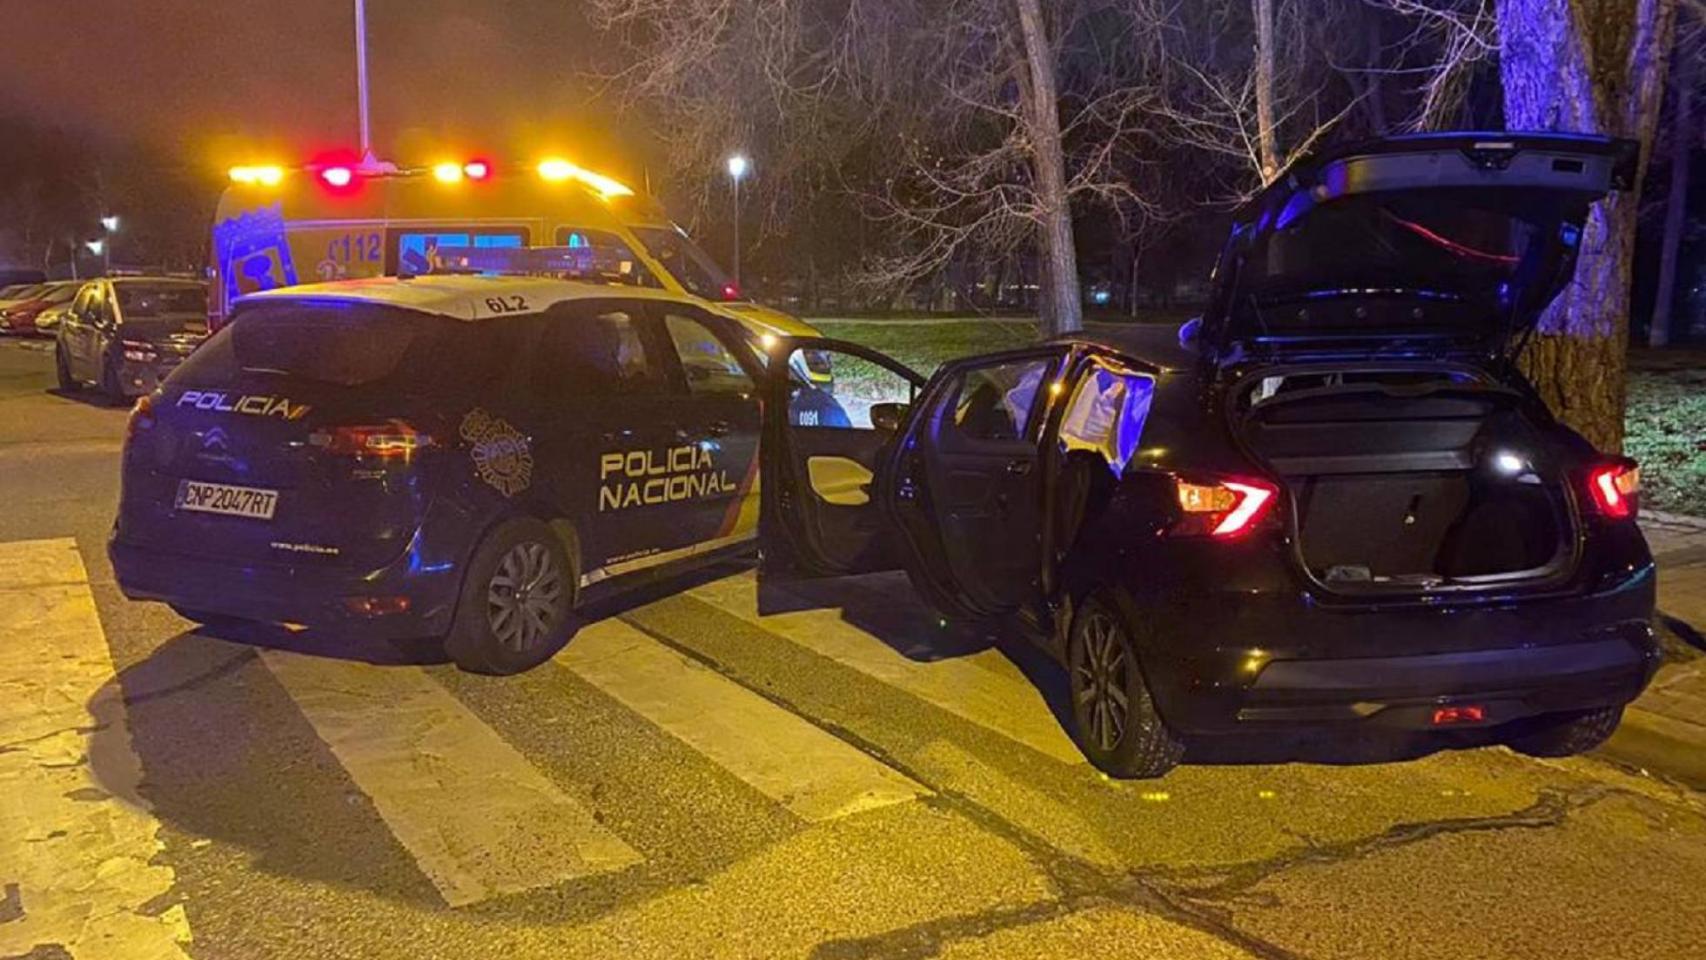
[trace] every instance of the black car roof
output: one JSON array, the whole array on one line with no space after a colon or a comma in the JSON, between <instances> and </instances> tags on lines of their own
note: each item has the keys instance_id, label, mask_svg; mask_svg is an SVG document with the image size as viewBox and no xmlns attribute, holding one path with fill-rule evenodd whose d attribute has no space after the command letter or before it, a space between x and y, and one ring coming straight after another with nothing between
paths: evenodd
<instances>
[{"instance_id":1,"label":"black car roof","mask_svg":"<svg viewBox=\"0 0 1706 960\"><path fill-rule=\"evenodd\" d=\"M1057 342L1083 343L1126 355L1167 371L1186 370L1195 365L1199 358L1196 352L1183 346L1179 341L1180 324L1166 323L1089 323L1083 331L1055 338Z\"/></svg>"}]
</instances>

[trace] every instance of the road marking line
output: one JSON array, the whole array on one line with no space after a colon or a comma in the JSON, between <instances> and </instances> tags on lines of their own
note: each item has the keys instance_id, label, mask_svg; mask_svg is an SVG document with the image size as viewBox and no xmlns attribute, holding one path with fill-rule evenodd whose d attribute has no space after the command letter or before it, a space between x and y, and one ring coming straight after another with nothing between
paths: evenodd
<instances>
[{"instance_id":1,"label":"road marking line","mask_svg":"<svg viewBox=\"0 0 1706 960\"><path fill-rule=\"evenodd\" d=\"M39 945L60 945L71 957L184 960L191 934L181 903L158 912L150 907L173 890L175 871L152 862L164 845L158 838L159 823L138 790L143 770L131 742L126 709L85 570L72 538L0 543L0 799L0 889L6 890L7 915L0 923L0 956L23 955Z\"/></svg>"},{"instance_id":2,"label":"road marking line","mask_svg":"<svg viewBox=\"0 0 1706 960\"><path fill-rule=\"evenodd\" d=\"M583 628L555 658L559 663L807 822L819 822L914 799L931 791L838 738L618 620L606 620Z\"/></svg>"},{"instance_id":3,"label":"road marking line","mask_svg":"<svg viewBox=\"0 0 1706 960\"><path fill-rule=\"evenodd\" d=\"M638 853L597 823L591 812L563 793L514 748L419 667L387 667L271 650L261 657L401 843L451 906L463 906L497 896L556 884L582 876L625 868L642 860Z\"/></svg>"},{"instance_id":4,"label":"road marking line","mask_svg":"<svg viewBox=\"0 0 1706 960\"><path fill-rule=\"evenodd\" d=\"M1061 762L1075 765L1085 763L1083 754L1064 731L1036 688L995 648L934 661L915 661L879 638L846 621L838 609L816 609L760 616L757 607L757 581L750 571L690 589L689 595L748 621L773 634L915 696L971 722L1030 747Z\"/></svg>"}]
</instances>

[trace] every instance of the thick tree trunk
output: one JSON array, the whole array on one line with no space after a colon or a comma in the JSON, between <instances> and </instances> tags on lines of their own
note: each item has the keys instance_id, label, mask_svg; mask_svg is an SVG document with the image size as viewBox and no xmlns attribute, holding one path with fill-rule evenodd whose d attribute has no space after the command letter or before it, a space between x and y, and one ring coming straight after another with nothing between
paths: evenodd
<instances>
[{"instance_id":1,"label":"thick tree trunk","mask_svg":"<svg viewBox=\"0 0 1706 960\"><path fill-rule=\"evenodd\" d=\"M1277 138L1274 97L1275 90L1274 10L1272 0L1252 0L1256 32L1255 71L1259 159L1263 184L1270 183L1277 176L1281 166Z\"/></svg>"},{"instance_id":2,"label":"thick tree trunk","mask_svg":"<svg viewBox=\"0 0 1706 960\"><path fill-rule=\"evenodd\" d=\"M1046 279L1047 317L1051 334L1082 330L1082 313L1070 205L1067 191L1055 72L1055 53L1048 39L1040 0L1015 0L1024 46L1029 83L1025 85L1028 101L1023 112L1031 149L1035 191L1041 208L1039 219L1039 251L1046 268L1041 272Z\"/></svg>"},{"instance_id":3,"label":"thick tree trunk","mask_svg":"<svg viewBox=\"0 0 1706 960\"><path fill-rule=\"evenodd\" d=\"M1597 132L1634 138L1650 147L1663 86L1678 0L1497 0L1506 127L1510 129ZM1584 231L1575 278L1544 316L1524 358L1524 368L1557 416L1603 450L1621 450L1623 434L1630 281L1638 193L1617 194L1595 206Z\"/></svg>"},{"instance_id":4,"label":"thick tree trunk","mask_svg":"<svg viewBox=\"0 0 1706 960\"><path fill-rule=\"evenodd\" d=\"M1648 344L1653 347L1668 346L1681 240L1686 221L1691 153L1693 138L1691 110L1692 77L1679 77L1680 82L1673 85L1676 96L1671 133L1672 141L1672 164L1662 242L1661 266L1653 312L1648 333Z\"/></svg>"}]
</instances>

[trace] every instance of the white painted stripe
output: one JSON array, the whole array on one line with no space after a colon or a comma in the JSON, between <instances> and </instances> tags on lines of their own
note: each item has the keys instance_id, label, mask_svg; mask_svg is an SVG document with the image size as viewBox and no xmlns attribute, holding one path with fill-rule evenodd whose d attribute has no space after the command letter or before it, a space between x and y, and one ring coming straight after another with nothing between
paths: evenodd
<instances>
[{"instance_id":1,"label":"white painted stripe","mask_svg":"<svg viewBox=\"0 0 1706 960\"><path fill-rule=\"evenodd\" d=\"M73 957L182 960L191 933L180 903L152 916L151 907L173 890L174 870L151 862L162 848L158 822L138 790L142 772L131 742L126 710L86 574L73 539L0 543L0 884L5 884L5 916L0 918L0 957L27 954L37 945L58 944Z\"/></svg>"},{"instance_id":2,"label":"white painted stripe","mask_svg":"<svg viewBox=\"0 0 1706 960\"><path fill-rule=\"evenodd\" d=\"M748 531L702 541L683 547L607 564L582 575L579 579L580 586L585 587L613 577L651 568L672 562L730 547L756 539L756 532Z\"/></svg>"},{"instance_id":3,"label":"white painted stripe","mask_svg":"<svg viewBox=\"0 0 1706 960\"><path fill-rule=\"evenodd\" d=\"M690 589L689 594L828 658L1068 764L1084 764L1083 755L1063 729L1033 684L995 648L932 661L912 660L889 643L849 623L840 609L814 609L761 616L758 612L755 574L747 572ZM871 596L871 587L848 581L845 588L849 599L872 609L892 613L895 608L909 605L918 608L917 629L927 648L927 632L937 629L922 605L908 596ZM910 593L910 587L899 581L896 589Z\"/></svg>"},{"instance_id":4,"label":"white painted stripe","mask_svg":"<svg viewBox=\"0 0 1706 960\"><path fill-rule=\"evenodd\" d=\"M642 858L626 844L597 823L591 813L564 793L423 670L413 667L384 667L279 651L264 651L264 661L424 873L450 905L457 906L630 866Z\"/></svg>"},{"instance_id":5,"label":"white painted stripe","mask_svg":"<svg viewBox=\"0 0 1706 960\"><path fill-rule=\"evenodd\" d=\"M582 629L556 658L558 662L802 819L815 823L910 800L930 791L854 747L620 621L607 620Z\"/></svg>"}]
</instances>

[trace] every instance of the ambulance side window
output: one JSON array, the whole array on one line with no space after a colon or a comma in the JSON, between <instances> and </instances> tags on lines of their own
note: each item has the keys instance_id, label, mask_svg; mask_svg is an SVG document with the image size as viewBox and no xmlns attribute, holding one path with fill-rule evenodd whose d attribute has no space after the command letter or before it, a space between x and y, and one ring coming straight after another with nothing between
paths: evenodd
<instances>
[{"instance_id":1,"label":"ambulance side window","mask_svg":"<svg viewBox=\"0 0 1706 960\"><path fill-rule=\"evenodd\" d=\"M641 311L580 304L548 313L535 372L536 393L564 403L591 397L628 396L661 394L667 390L667 376L647 329L647 320Z\"/></svg>"}]
</instances>

